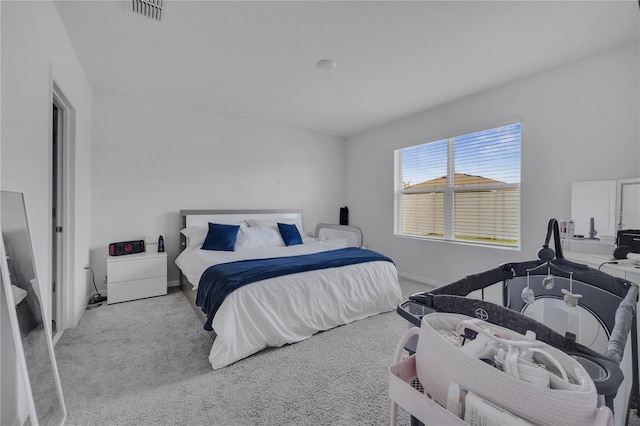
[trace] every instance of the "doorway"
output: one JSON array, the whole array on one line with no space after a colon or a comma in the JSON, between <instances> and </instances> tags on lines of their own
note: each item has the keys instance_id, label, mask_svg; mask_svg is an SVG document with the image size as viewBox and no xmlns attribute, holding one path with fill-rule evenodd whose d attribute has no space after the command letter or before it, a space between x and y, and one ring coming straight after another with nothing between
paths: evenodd
<instances>
[{"instance_id":1,"label":"doorway","mask_svg":"<svg viewBox=\"0 0 640 426\"><path fill-rule=\"evenodd\" d=\"M51 258L52 271L51 300L52 304L51 309L51 325L52 337L58 333L58 326L61 322L59 319L61 310L60 303L60 298L62 279L61 275L64 255L62 248L62 240L61 235L63 231L62 221L61 220L64 213L63 208L64 187L62 184L62 172L64 168L63 159L63 147L64 149L61 121L65 112L56 104L55 97L52 107L52 144L51 155L52 161L51 168L52 174L51 179L52 211L52 237Z\"/></svg>"},{"instance_id":2,"label":"doorway","mask_svg":"<svg viewBox=\"0 0 640 426\"><path fill-rule=\"evenodd\" d=\"M53 81L52 90L52 98L50 163L51 237L51 281L50 285L51 295L50 315L52 336L54 345L60 337L64 328L66 311L65 300L68 290L70 239L70 233L71 195L69 190L70 174L70 151L73 134L73 110L57 85Z\"/></svg>"}]
</instances>

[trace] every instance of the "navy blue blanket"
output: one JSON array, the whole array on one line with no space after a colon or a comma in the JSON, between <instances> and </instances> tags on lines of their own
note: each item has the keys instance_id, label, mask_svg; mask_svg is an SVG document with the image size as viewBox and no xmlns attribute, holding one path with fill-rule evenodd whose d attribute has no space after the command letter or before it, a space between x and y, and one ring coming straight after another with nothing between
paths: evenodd
<instances>
[{"instance_id":1,"label":"navy blue blanket","mask_svg":"<svg viewBox=\"0 0 640 426\"><path fill-rule=\"evenodd\" d=\"M354 247L341 249L303 255L274 258L245 260L215 265L208 268L203 274L200 280L197 294L196 303L208 317L204 326L205 330L212 330L212 319L226 297L235 290L245 285L259 281L279 276L309 271L376 261L383 261L394 262L389 258L373 251Z\"/></svg>"}]
</instances>

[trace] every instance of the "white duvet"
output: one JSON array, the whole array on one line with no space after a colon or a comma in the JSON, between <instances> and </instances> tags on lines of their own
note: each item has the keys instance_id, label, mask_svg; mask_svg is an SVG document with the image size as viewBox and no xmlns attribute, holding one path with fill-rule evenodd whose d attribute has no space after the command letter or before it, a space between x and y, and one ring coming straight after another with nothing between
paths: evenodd
<instances>
[{"instance_id":1,"label":"white duvet","mask_svg":"<svg viewBox=\"0 0 640 426\"><path fill-rule=\"evenodd\" d=\"M216 336L208 359L214 369L226 366L268 347L276 347L303 340L318 332L394 309L401 301L402 296L395 266L389 262L379 261L295 274L260 281L237 289L226 298L217 312L212 323ZM306 238L304 244L286 247L267 247L241 252L230 252L201 250L199 245L184 250L175 261L177 265L195 289L204 271L211 265L239 260L290 256L343 248L344 244Z\"/></svg>"}]
</instances>

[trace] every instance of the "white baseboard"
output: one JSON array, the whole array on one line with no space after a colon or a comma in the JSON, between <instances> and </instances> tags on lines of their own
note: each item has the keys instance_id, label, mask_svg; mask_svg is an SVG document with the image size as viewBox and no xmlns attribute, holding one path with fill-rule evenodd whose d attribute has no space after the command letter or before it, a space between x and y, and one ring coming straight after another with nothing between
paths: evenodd
<instances>
[{"instance_id":1,"label":"white baseboard","mask_svg":"<svg viewBox=\"0 0 640 426\"><path fill-rule=\"evenodd\" d=\"M427 278L406 273L398 271L398 276L400 277L409 279L420 282L433 287L439 287L445 284L447 284L446 283Z\"/></svg>"},{"instance_id":2,"label":"white baseboard","mask_svg":"<svg viewBox=\"0 0 640 426\"><path fill-rule=\"evenodd\" d=\"M59 330L52 338L52 345L55 347L57 343L60 339L62 336L64 332L64 330Z\"/></svg>"},{"instance_id":3,"label":"white baseboard","mask_svg":"<svg viewBox=\"0 0 640 426\"><path fill-rule=\"evenodd\" d=\"M179 280L173 280L167 282L167 286L170 287L179 287L180 283ZM95 291L89 294L85 302L85 310L89 305L89 303L91 299L95 293ZM108 292L107 289L102 289L104 290L99 290L99 294L102 296L108 296ZM106 301L102 303L107 303Z\"/></svg>"}]
</instances>

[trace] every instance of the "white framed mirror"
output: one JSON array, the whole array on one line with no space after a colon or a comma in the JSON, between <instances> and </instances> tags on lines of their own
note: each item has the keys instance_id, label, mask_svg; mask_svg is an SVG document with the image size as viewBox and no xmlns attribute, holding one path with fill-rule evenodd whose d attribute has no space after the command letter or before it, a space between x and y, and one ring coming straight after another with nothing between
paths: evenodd
<instances>
[{"instance_id":1,"label":"white framed mirror","mask_svg":"<svg viewBox=\"0 0 640 426\"><path fill-rule=\"evenodd\" d=\"M23 386L17 382L14 389L27 395L21 398L27 398L29 425L62 425L66 418L66 411L51 338L50 325L43 307L42 294L37 277L23 193L0 191L0 228L2 235L0 242L0 263L2 286L7 305L17 359L16 363L23 374L17 380L23 379ZM24 414L19 412L15 415L20 419Z\"/></svg>"},{"instance_id":2,"label":"white framed mirror","mask_svg":"<svg viewBox=\"0 0 640 426\"><path fill-rule=\"evenodd\" d=\"M595 238L608 237L615 237L616 233L616 219L615 215L616 203L616 189L617 185L616 180L603 180L599 181L580 181L572 183L571 202L571 218L574 222L575 230L574 234L586 237L590 237L592 217L593 219L593 226L596 232Z\"/></svg>"},{"instance_id":3,"label":"white framed mirror","mask_svg":"<svg viewBox=\"0 0 640 426\"><path fill-rule=\"evenodd\" d=\"M618 181L617 192L617 206L616 211L618 214L617 230L634 229L640 229L640 178L632 178L630 179L623 179Z\"/></svg>"},{"instance_id":4,"label":"white framed mirror","mask_svg":"<svg viewBox=\"0 0 640 426\"><path fill-rule=\"evenodd\" d=\"M591 218L593 218L597 238L608 237L615 239L619 230L630 229L640 229L640 177L625 179L572 182L571 201L571 217L574 221L575 227L575 234L582 235L586 238L590 236Z\"/></svg>"}]
</instances>

